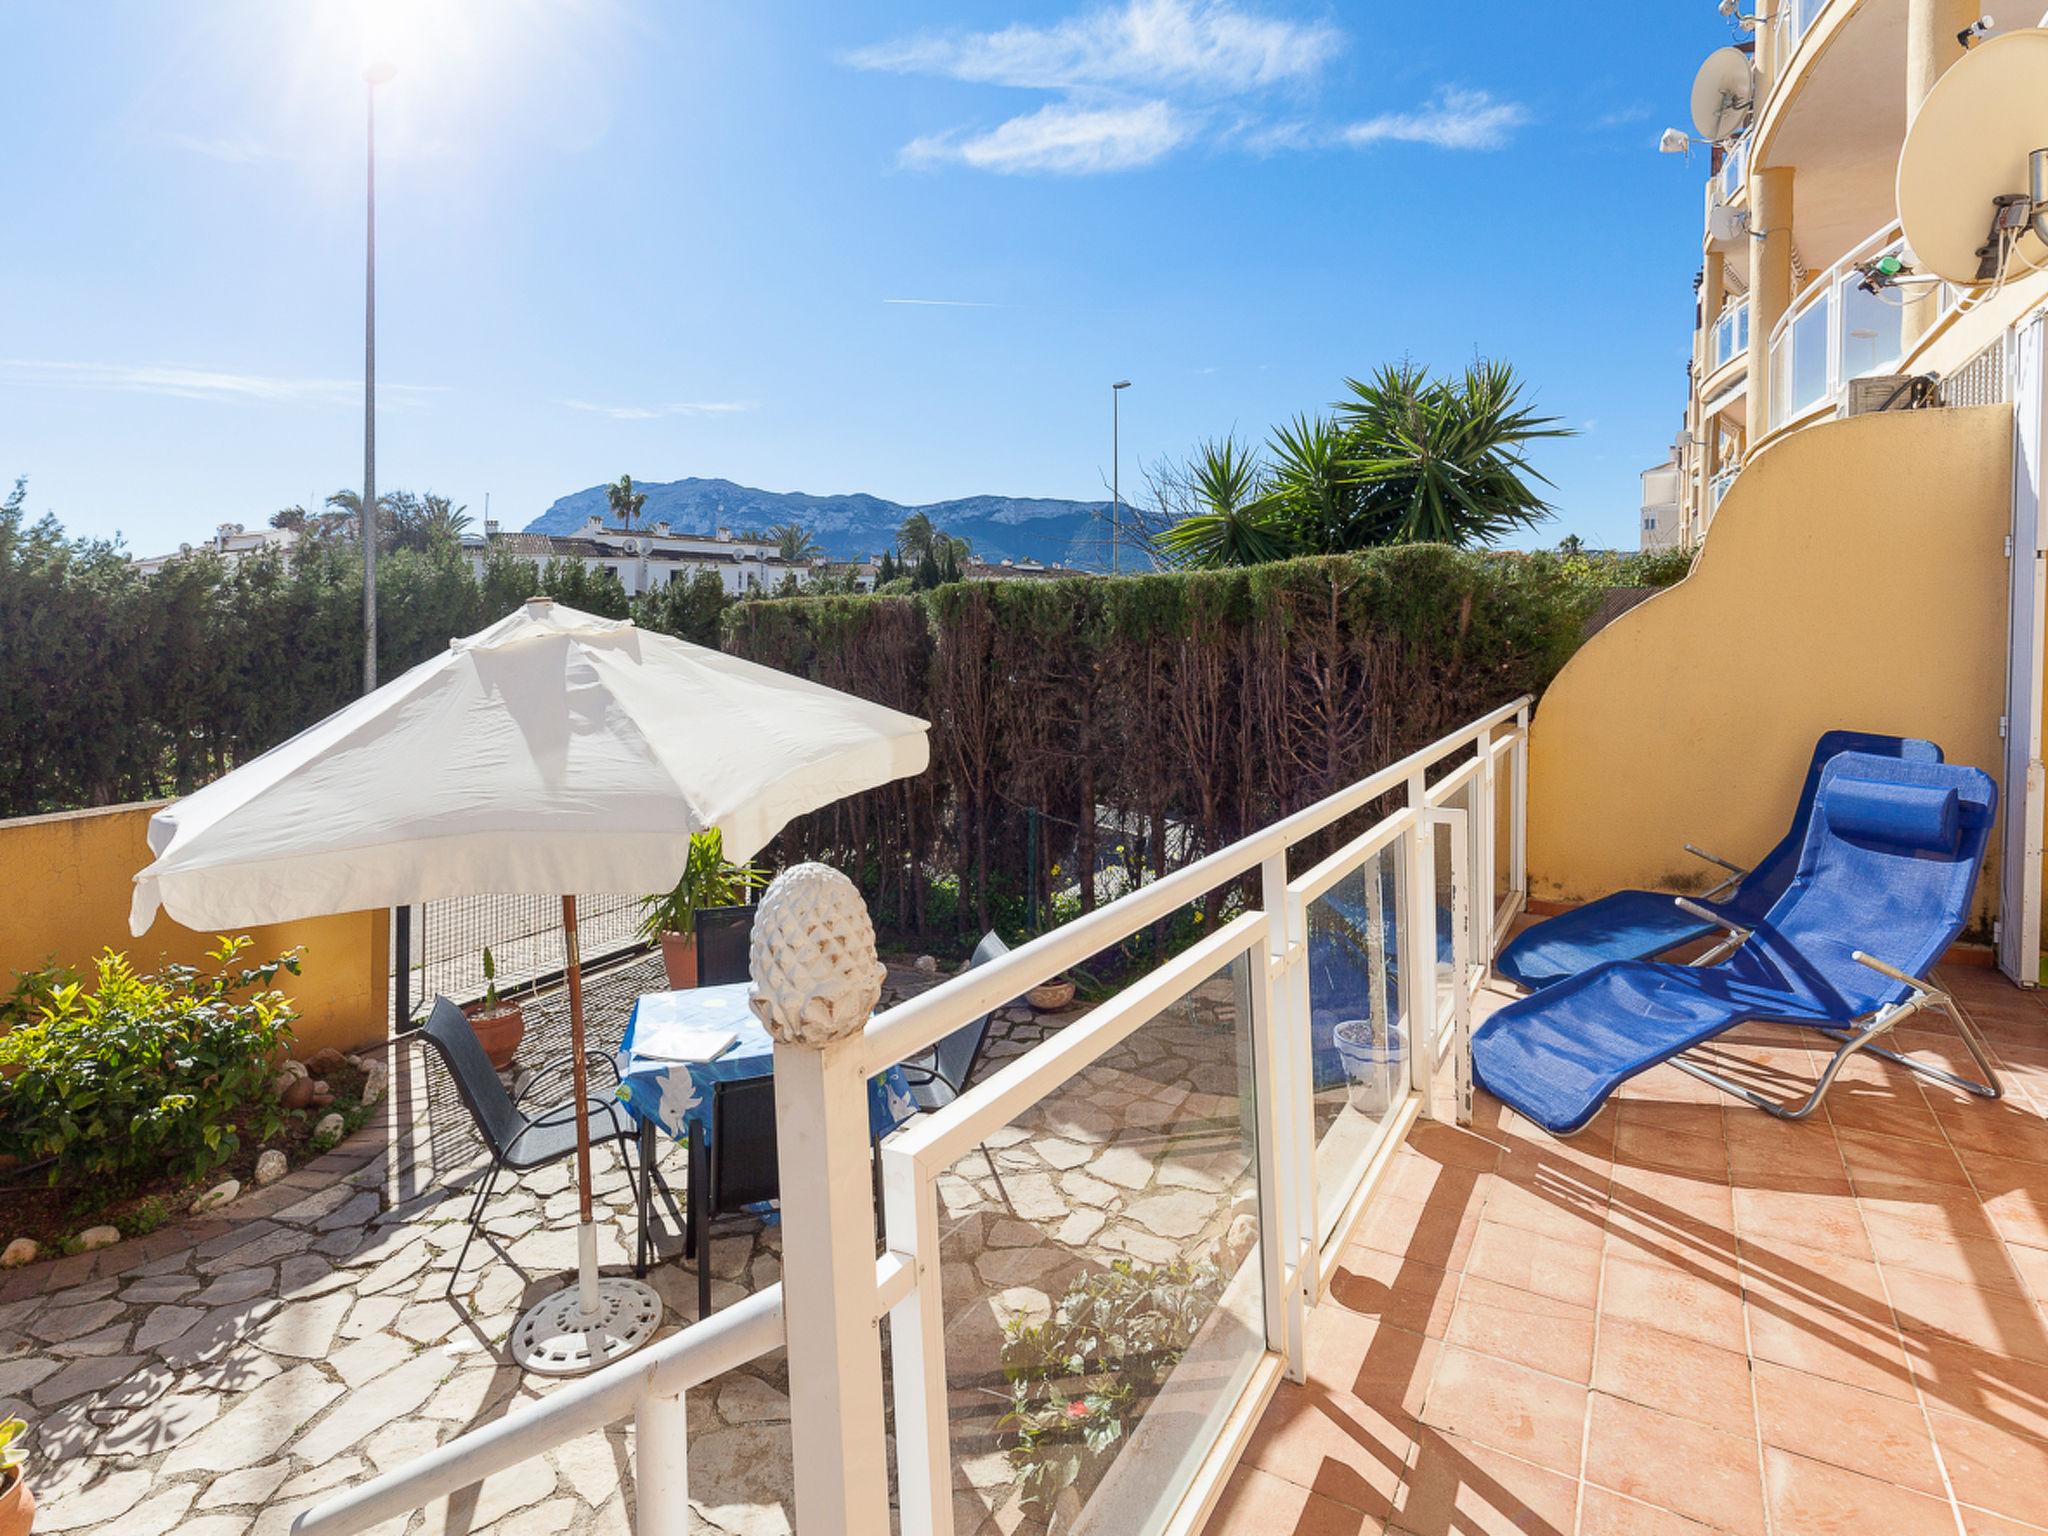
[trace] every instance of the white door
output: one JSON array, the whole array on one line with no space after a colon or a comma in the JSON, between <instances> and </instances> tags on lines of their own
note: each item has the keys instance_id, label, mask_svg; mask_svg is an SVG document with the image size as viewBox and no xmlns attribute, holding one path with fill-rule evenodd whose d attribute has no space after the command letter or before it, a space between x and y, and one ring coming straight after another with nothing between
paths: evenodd
<instances>
[{"instance_id":1,"label":"white door","mask_svg":"<svg viewBox=\"0 0 2048 1536\"><path fill-rule=\"evenodd\" d=\"M2042 757L2042 708L2044 609L2048 609L2048 566L2044 566L2043 543L2048 526L2043 506L2048 498L2048 419L2048 317L2036 314L2013 335L2014 473L2009 648L2005 729L2004 820L1998 966L2022 986L2035 986L2040 978L2042 904L2044 772Z\"/></svg>"}]
</instances>

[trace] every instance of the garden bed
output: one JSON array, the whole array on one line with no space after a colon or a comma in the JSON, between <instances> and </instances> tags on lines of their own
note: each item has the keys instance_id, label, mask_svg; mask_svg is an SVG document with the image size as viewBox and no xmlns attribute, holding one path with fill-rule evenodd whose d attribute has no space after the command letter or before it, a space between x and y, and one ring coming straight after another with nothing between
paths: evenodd
<instances>
[{"instance_id":1,"label":"garden bed","mask_svg":"<svg viewBox=\"0 0 2048 1536\"><path fill-rule=\"evenodd\" d=\"M366 1121L373 1107L361 1102L367 1074L350 1061L324 1074L334 1098L329 1105L285 1112L283 1126L264 1140L249 1133L256 1112L247 1109L230 1120L239 1142L233 1154L197 1180L168 1174L144 1178L124 1186L98 1182L50 1185L42 1181L47 1169L8 1169L0 1172L0 1246L24 1236L39 1244L38 1262L78 1252L77 1234L94 1226L112 1226L130 1240L188 1218L194 1201L210 1189L234 1179L245 1189L255 1187L255 1167L263 1152L274 1149L284 1152L289 1171L299 1168L350 1135ZM342 1116L342 1134L317 1139L314 1128L331 1112Z\"/></svg>"}]
</instances>

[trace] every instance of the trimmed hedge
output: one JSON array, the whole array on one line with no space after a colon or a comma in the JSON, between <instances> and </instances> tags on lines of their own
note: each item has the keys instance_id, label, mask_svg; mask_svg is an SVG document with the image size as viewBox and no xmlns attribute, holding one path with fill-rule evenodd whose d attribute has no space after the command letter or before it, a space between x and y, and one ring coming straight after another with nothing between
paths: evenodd
<instances>
[{"instance_id":1,"label":"trimmed hedge","mask_svg":"<svg viewBox=\"0 0 2048 1536\"><path fill-rule=\"evenodd\" d=\"M793 826L779 842L776 861L815 856L857 875L883 926L942 940L1016 922L1027 903L1046 913L1073 872L1123 863L1133 881L1213 850L1328 794L1524 692L1541 692L1576 647L1600 591L1554 556L1465 552L1441 546L1404 546L1216 572L957 584L915 596L800 598L739 604L724 619L725 649L930 719L934 766L917 780L844 801ZM1094 904L1094 882L1082 880L1079 907Z\"/></svg>"}]
</instances>

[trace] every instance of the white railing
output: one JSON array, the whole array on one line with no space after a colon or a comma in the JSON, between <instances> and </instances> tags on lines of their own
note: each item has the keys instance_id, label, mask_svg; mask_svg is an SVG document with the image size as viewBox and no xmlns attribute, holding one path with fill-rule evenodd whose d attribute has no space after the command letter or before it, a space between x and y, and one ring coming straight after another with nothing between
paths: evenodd
<instances>
[{"instance_id":1,"label":"white railing","mask_svg":"<svg viewBox=\"0 0 2048 1536\"><path fill-rule=\"evenodd\" d=\"M1769 419L1772 427L1783 426L1825 406L1841 407L1853 379L1889 371L1898 363L1904 351L1903 306L1911 296L1896 288L1865 292L1857 265L1905 249L1898 224L1892 224L1868 237L1810 283L1806 292L1774 326L1769 349L1770 369ZM1944 283L1937 291L1936 318L1946 314L1955 301L1955 290Z\"/></svg>"},{"instance_id":2,"label":"white railing","mask_svg":"<svg viewBox=\"0 0 2048 1536\"><path fill-rule=\"evenodd\" d=\"M349 1536L628 1415L636 1418L636 1530L682 1536L689 1523L684 1391L786 1345L797 1493L806 1531L888 1532L878 1322L890 1319L900 1530L951 1536L957 1494L955 1413L1006 1387L1007 1369L986 1357L1010 1281L948 1260L945 1246L980 1228L974 1181L984 1167L1010 1218L1003 1254L1050 1289L1049 1274L1113 1279L1104 1250L1153 1264L1151 1284L1191 1286L1177 1312L1189 1329L1141 1392L1113 1383L1110 1397L1137 1421L1083 1482L1093 1530L1177 1532L1197 1528L1278 1376L1304 1372L1304 1329L1330 1266L1417 1115L1427 1115L1433 1070L1469 1027L1471 994L1524 902L1529 702L1513 702L1316 804L881 1014L838 1042L775 1047L785 1255L783 1283L299 1516L295 1536ZM881 1144L885 1253L876 1260L866 1156L866 1078L926 1051L961 1026L1257 871L1258 902L933 1114L918 1116ZM1147 1228L1120 1194L1114 1232L1099 1210L1069 1210L1054 1168L1116 1179L1162 1203ZM1289 869L1301 845L1389 795L1403 803L1308 869ZM1059 1163L1036 1163L1006 1150L1032 1140L1062 1141ZM1168 1063L1186 1079L1160 1083L1146 1063ZM1460 1118L1469 1113L1470 1083L1460 1079ZM961 1308L988 1312L961 1328Z\"/></svg>"},{"instance_id":3,"label":"white railing","mask_svg":"<svg viewBox=\"0 0 2048 1536\"><path fill-rule=\"evenodd\" d=\"M1730 303L1714 325L1711 334L1709 372L1715 371L1747 353L1750 333L1750 303L1745 299Z\"/></svg>"},{"instance_id":4,"label":"white railing","mask_svg":"<svg viewBox=\"0 0 2048 1536\"><path fill-rule=\"evenodd\" d=\"M1723 152L1720 166L1708 178L1706 192L1707 207L1709 214L1714 207L1732 204L1743 192L1749 146L1748 138L1744 136L1727 145Z\"/></svg>"},{"instance_id":5,"label":"white railing","mask_svg":"<svg viewBox=\"0 0 2048 1536\"><path fill-rule=\"evenodd\" d=\"M1812 28L1830 0L1778 0L1776 8L1776 68L1782 73L1800 42Z\"/></svg>"}]
</instances>

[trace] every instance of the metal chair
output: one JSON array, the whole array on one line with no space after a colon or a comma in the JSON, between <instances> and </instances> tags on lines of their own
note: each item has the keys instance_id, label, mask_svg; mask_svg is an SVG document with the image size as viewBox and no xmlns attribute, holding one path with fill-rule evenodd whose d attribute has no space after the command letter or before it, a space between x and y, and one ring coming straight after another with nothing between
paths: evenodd
<instances>
[{"instance_id":1,"label":"metal chair","mask_svg":"<svg viewBox=\"0 0 2048 1536\"><path fill-rule=\"evenodd\" d=\"M967 1088L982 1054L994 1012L983 1014L948 1035L923 1057L901 1064L910 1084L912 1097L921 1110L932 1111L951 1103ZM968 964L969 970L1009 952L1009 946L992 930L980 940Z\"/></svg>"},{"instance_id":2,"label":"metal chair","mask_svg":"<svg viewBox=\"0 0 2048 1536\"><path fill-rule=\"evenodd\" d=\"M699 987L744 983L750 980L750 949L751 931L756 908L750 905L696 909L695 924Z\"/></svg>"},{"instance_id":3,"label":"metal chair","mask_svg":"<svg viewBox=\"0 0 2048 1536\"><path fill-rule=\"evenodd\" d=\"M577 1144L575 1106L567 1102L531 1115L520 1109L521 1099L552 1072L537 1072L517 1098L507 1093L462 1009L444 997L436 997L430 1014L417 1034L439 1055L493 1160L477 1190L468 1218L468 1230L445 1292L451 1296L489 1197L502 1170L516 1176L573 1155ZM615 1141L630 1149L637 1147L638 1128L618 1099L593 1097L586 1100L592 1145ZM587 1053L588 1065L605 1067L617 1082L617 1063L605 1053ZM633 1152L625 1153L630 1175Z\"/></svg>"},{"instance_id":4,"label":"metal chair","mask_svg":"<svg viewBox=\"0 0 2048 1536\"><path fill-rule=\"evenodd\" d=\"M710 1305L709 1222L718 1215L743 1213L749 1206L779 1199L779 1175L773 1079L715 1082L710 1097L708 1146L704 1124L691 1122L688 1139L689 1174L684 1229L684 1255L697 1263L699 1320L709 1315Z\"/></svg>"}]
</instances>

